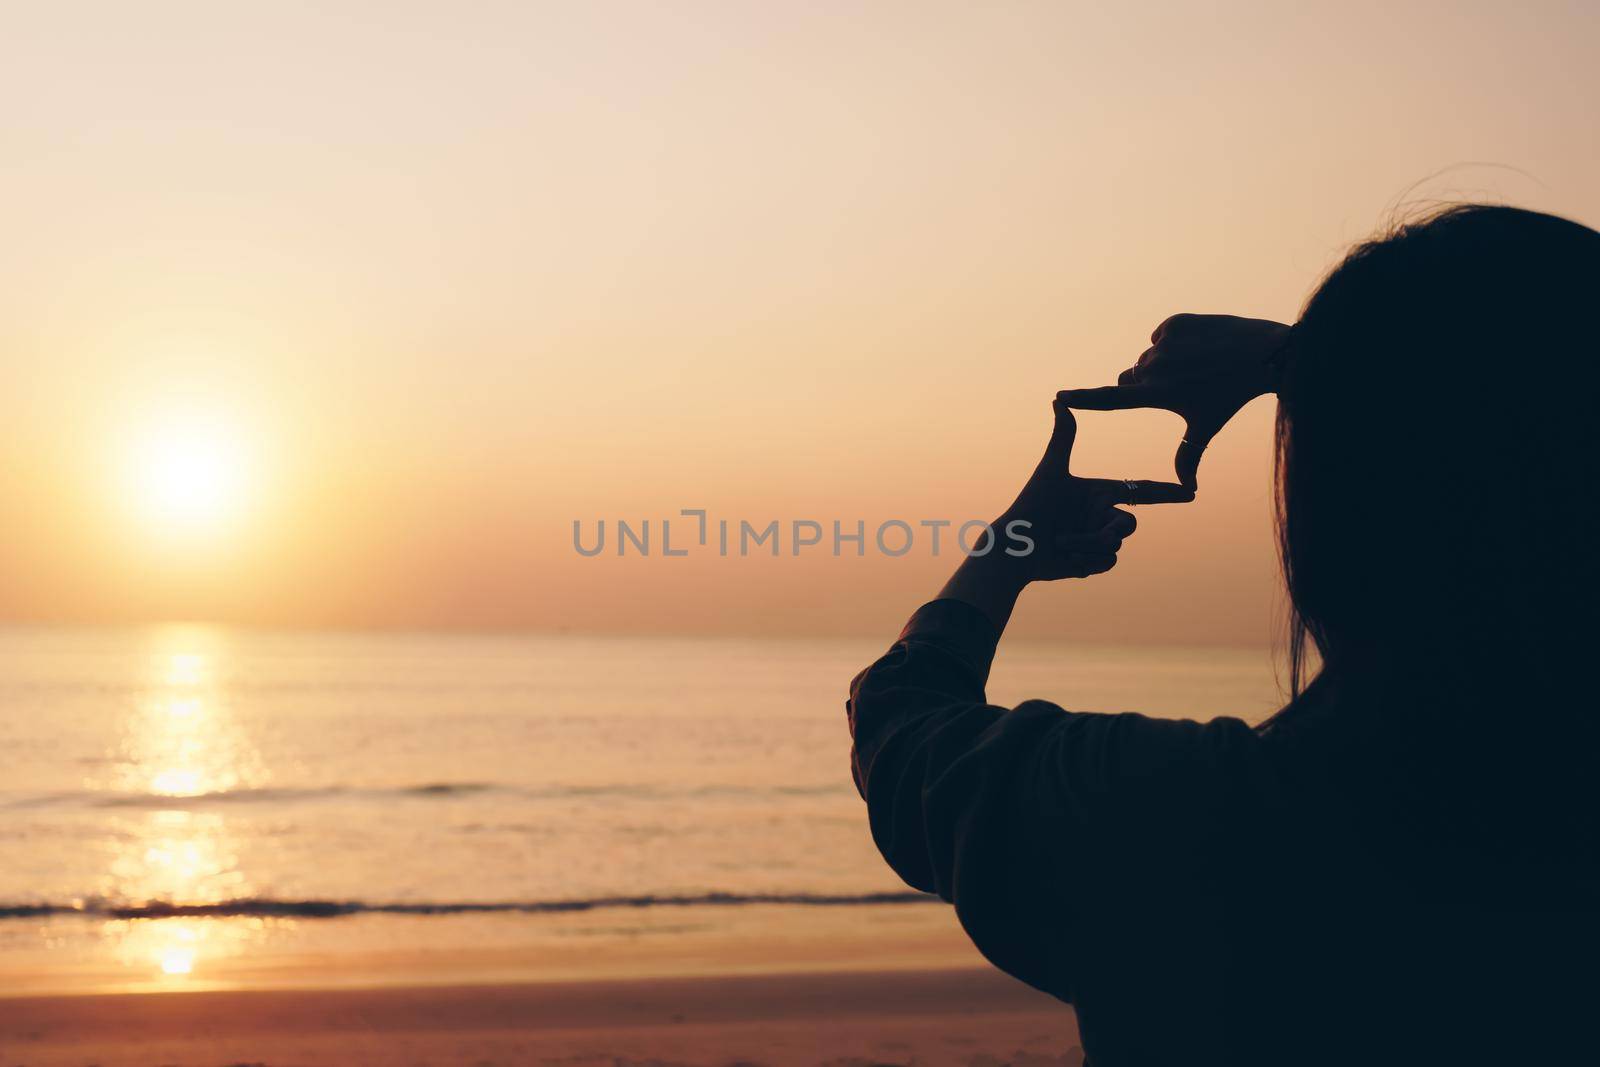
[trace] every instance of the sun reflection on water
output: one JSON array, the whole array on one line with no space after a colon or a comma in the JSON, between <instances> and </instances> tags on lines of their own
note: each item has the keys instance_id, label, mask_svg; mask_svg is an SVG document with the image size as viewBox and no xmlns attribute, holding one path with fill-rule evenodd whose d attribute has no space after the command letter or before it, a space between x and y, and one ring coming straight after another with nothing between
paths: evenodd
<instances>
[{"instance_id":1,"label":"sun reflection on water","mask_svg":"<svg viewBox=\"0 0 1600 1067\"><path fill-rule=\"evenodd\" d=\"M102 933L114 947L116 957L123 966L145 975L160 985L179 985L200 978L205 965L244 955L262 937L265 924L262 919L228 918L112 920L106 923Z\"/></svg>"},{"instance_id":2,"label":"sun reflection on water","mask_svg":"<svg viewBox=\"0 0 1600 1067\"><path fill-rule=\"evenodd\" d=\"M178 686L198 685L205 676L206 659L202 654L190 652L171 653L167 658L166 680L169 685Z\"/></svg>"},{"instance_id":3,"label":"sun reflection on water","mask_svg":"<svg viewBox=\"0 0 1600 1067\"><path fill-rule=\"evenodd\" d=\"M196 953L195 944L198 940L198 935L194 927L182 924L169 924L161 931L167 935L171 942L158 948L153 954L164 974L176 976L191 974Z\"/></svg>"},{"instance_id":4,"label":"sun reflection on water","mask_svg":"<svg viewBox=\"0 0 1600 1067\"><path fill-rule=\"evenodd\" d=\"M235 789L259 787L268 777L248 736L230 713L223 685L226 645L217 632L188 627L155 634L146 685L126 716L116 760L116 780L108 784L133 807L149 809L119 820L103 896L122 905L207 905L252 895L253 889L240 866L237 846L224 813L191 806L195 798L224 799ZM240 954L261 931L261 921L227 917L118 919L106 922L102 931L122 965L143 971L161 982L183 981L203 971L207 963Z\"/></svg>"}]
</instances>

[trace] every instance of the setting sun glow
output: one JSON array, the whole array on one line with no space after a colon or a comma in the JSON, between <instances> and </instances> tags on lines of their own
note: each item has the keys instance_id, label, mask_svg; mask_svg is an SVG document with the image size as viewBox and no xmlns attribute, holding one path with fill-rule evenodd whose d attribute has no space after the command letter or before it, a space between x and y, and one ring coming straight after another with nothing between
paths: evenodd
<instances>
[{"instance_id":1,"label":"setting sun glow","mask_svg":"<svg viewBox=\"0 0 1600 1067\"><path fill-rule=\"evenodd\" d=\"M191 536L214 533L238 519L248 502L251 473L244 441L237 428L220 419L201 416L168 417L146 428L131 444L125 459L126 488L133 511L146 526L165 534Z\"/></svg>"}]
</instances>

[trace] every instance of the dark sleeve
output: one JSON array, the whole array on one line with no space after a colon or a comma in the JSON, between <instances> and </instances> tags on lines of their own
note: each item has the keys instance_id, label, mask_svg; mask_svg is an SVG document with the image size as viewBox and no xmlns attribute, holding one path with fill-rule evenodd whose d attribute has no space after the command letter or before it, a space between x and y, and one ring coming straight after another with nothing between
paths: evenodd
<instances>
[{"instance_id":1,"label":"dark sleeve","mask_svg":"<svg viewBox=\"0 0 1600 1067\"><path fill-rule=\"evenodd\" d=\"M1203 910L1225 826L1236 817L1256 757L1254 732L1236 718L1197 722L1150 719L1141 715L1071 713L1045 701L1029 701L1009 710L986 703L985 686L998 635L983 613L963 602L939 599L918 610L889 652L853 680L847 707L854 742L852 765L877 845L893 869L910 885L949 900L974 943L998 967L1035 986L1072 1001L1083 984L1107 979L1139 941L1154 944L1177 898ZM1117 945L1119 927L1139 931ZM1180 938L1161 941L1181 951Z\"/></svg>"}]
</instances>

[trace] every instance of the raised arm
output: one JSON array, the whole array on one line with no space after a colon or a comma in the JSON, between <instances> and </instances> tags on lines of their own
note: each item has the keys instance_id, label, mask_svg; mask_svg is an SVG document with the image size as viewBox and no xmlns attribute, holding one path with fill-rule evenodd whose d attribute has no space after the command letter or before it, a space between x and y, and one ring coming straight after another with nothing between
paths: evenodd
<instances>
[{"instance_id":1,"label":"raised arm","mask_svg":"<svg viewBox=\"0 0 1600 1067\"><path fill-rule=\"evenodd\" d=\"M1027 553L995 536L987 553L964 560L935 599L915 613L891 651L853 680L849 704L855 781L867 801L874 838L891 866L911 885L954 901L970 929L1038 913L1017 896L1048 891L1043 851L1024 847L993 852L991 830L1021 838L1039 830L1034 816L1050 816L1032 800L1050 789L1057 772L1040 761L1052 758L1044 735L1067 725L1068 716L1054 705L1035 701L1010 711L987 704L984 687L995 648L1020 592L1031 582L1086 577L1111 569L1123 540L1135 530L1135 518L1116 504L1185 501L1193 494L1178 484L1078 479L1068 472L1076 424L1065 402L1055 401L1055 427L1043 457L1015 502L992 524L997 531L1016 530L1033 542ZM1009 952L1003 945L1026 943L997 928L990 937L972 933L985 952ZM989 901L986 886L1004 886L1010 903ZM1013 958L1000 964L1019 977L1030 965ZM1031 762L1015 758L1023 746L1032 745Z\"/></svg>"},{"instance_id":2,"label":"raised arm","mask_svg":"<svg viewBox=\"0 0 1600 1067\"><path fill-rule=\"evenodd\" d=\"M1193 487L1172 483L1078 479L1069 470L1075 426L1066 398L1056 398L1054 431L1042 459L1015 502L993 524L1002 533L1021 526L1034 551L1006 552L996 537L990 551L964 560L934 600L916 611L889 652L854 678L848 703L854 778L867 804L874 840L890 865L908 884L951 901L974 943L997 967L1075 1004L1098 994L1132 1005L1142 995L1196 1003L1207 978L1179 969L1158 970L1130 963L1184 948L1195 931L1150 898L1182 882L1203 903L1213 834L1224 824L1231 780L1249 776L1257 738L1237 718L1198 722L1156 720L1135 714L1073 713L1045 701L1028 701L1011 710L988 703L985 690L992 657L1021 591L1035 581L1088 577L1110 569L1136 522L1121 505L1192 500ZM1198 945L1188 945L1190 960L1215 958Z\"/></svg>"}]
</instances>

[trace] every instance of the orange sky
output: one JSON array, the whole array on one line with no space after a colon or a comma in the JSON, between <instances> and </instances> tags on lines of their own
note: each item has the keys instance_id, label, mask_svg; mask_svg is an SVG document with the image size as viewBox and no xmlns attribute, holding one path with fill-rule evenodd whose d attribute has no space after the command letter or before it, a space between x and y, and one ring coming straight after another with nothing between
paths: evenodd
<instances>
[{"instance_id":1,"label":"orange sky","mask_svg":"<svg viewBox=\"0 0 1600 1067\"><path fill-rule=\"evenodd\" d=\"M1187 309L1291 317L1322 271L1405 195L1493 197L1600 221L1598 9L1573 4L1234 4L1227 19L1201 4L346 4L342 5L50 4L10 12L0 54L0 234L1 617L23 622L200 619L267 624L811 633L888 631L941 581L951 557L582 559L571 548L571 521L657 518L693 506L732 520L990 517L1006 504L1041 449L1055 389L1110 381L1166 313ZM1261 642L1273 632L1279 606L1268 509L1270 403L1258 402L1212 447L1196 506L1150 510L1114 575L1030 593L1018 618L1023 630L1122 640ZM172 426L221 426L230 513L191 529L151 521L150 487L125 470ZM1164 473L1177 426L1151 415L1086 417L1081 447L1088 473Z\"/></svg>"}]
</instances>

